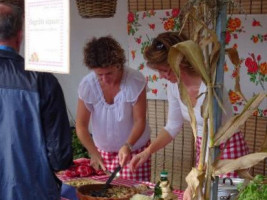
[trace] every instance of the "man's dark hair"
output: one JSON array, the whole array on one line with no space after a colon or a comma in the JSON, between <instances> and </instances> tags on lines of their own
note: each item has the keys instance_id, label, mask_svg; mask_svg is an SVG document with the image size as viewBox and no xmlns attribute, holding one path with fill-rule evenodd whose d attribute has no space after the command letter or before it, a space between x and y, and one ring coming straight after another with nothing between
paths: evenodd
<instances>
[{"instance_id":1,"label":"man's dark hair","mask_svg":"<svg viewBox=\"0 0 267 200\"><path fill-rule=\"evenodd\" d=\"M21 29L22 31L23 21L23 12L21 8L15 5L7 3L1 2L0 1L0 5L2 5L6 6L10 8L10 10L4 9L0 9L0 41L2 41L10 39L17 35L17 34Z\"/></svg>"}]
</instances>

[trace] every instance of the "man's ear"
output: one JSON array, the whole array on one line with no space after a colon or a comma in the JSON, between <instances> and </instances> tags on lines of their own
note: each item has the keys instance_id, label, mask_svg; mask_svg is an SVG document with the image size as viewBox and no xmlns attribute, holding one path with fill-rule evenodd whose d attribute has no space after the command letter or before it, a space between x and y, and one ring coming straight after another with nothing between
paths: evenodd
<instances>
[{"instance_id":1,"label":"man's ear","mask_svg":"<svg viewBox=\"0 0 267 200\"><path fill-rule=\"evenodd\" d=\"M20 30L17 35L16 42L16 48L18 52L20 50L20 46L23 38L23 32L24 31Z\"/></svg>"}]
</instances>

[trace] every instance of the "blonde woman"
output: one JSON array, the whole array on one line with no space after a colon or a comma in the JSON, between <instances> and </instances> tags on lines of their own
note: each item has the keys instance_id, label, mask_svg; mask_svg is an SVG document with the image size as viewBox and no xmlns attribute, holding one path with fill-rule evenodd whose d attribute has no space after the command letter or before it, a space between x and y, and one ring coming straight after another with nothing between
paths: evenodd
<instances>
[{"instance_id":1,"label":"blonde woman","mask_svg":"<svg viewBox=\"0 0 267 200\"><path fill-rule=\"evenodd\" d=\"M173 140L181 129L184 121L190 121L189 113L186 105L182 102L178 88L177 82L183 82L188 92L193 105L197 123L197 139L196 148L197 146L196 165L198 162L200 151L200 146L202 138L203 123L203 119L201 115L201 106L204 99L204 94L198 98L199 94L206 92L207 88L201 77L186 60L183 60L180 65L180 80L178 80L175 74L171 69L167 60L170 47L173 45L186 40L185 37L174 32L166 32L161 34L160 34L154 39L152 43L145 51L144 56L147 61L147 65L151 68L159 72L161 78L167 79L168 81L167 91L169 107L168 112L168 118L166 126L162 128L158 136L144 151L137 155L131 160L130 165L131 170L135 170L155 152L164 147ZM237 132L231 137L221 155L221 159L231 159L243 156L249 152L241 132ZM230 104L227 104L227 95L224 95L224 102L228 113L222 117L223 122L232 115ZM190 199L190 194L187 189L184 196L184 199ZM238 173L235 172L224 175L231 177L236 177ZM221 151L224 147L224 143L220 145Z\"/></svg>"}]
</instances>

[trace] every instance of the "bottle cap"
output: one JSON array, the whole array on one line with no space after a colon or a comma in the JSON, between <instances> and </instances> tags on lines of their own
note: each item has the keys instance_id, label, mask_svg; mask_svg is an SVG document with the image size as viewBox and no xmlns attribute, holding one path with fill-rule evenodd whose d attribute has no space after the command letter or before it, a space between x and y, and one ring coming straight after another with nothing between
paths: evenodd
<instances>
[{"instance_id":1,"label":"bottle cap","mask_svg":"<svg viewBox=\"0 0 267 200\"><path fill-rule=\"evenodd\" d=\"M160 176L163 177L167 177L168 176L168 172L164 170L162 172L161 170Z\"/></svg>"}]
</instances>

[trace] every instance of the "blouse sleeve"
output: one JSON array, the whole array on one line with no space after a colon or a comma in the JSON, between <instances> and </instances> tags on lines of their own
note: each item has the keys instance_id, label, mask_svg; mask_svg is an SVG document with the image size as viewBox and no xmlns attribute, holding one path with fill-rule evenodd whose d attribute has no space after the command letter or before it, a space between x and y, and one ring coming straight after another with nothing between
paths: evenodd
<instances>
[{"instance_id":1,"label":"blouse sleeve","mask_svg":"<svg viewBox=\"0 0 267 200\"><path fill-rule=\"evenodd\" d=\"M78 95L79 99L81 99L84 103L87 109L91 112L92 112L93 108L93 103L94 105L97 101L97 95L95 93L94 85L94 81L91 75L90 74L83 78L79 85L78 90Z\"/></svg>"},{"instance_id":2,"label":"blouse sleeve","mask_svg":"<svg viewBox=\"0 0 267 200\"><path fill-rule=\"evenodd\" d=\"M164 128L172 137L173 138L176 136L181 129L183 124L183 118L179 101L178 99L180 98L179 92L177 87L174 87L174 84L168 82L167 92L169 108L168 109L168 117L166 126ZM176 90L178 91L175 91Z\"/></svg>"},{"instance_id":3,"label":"blouse sleeve","mask_svg":"<svg viewBox=\"0 0 267 200\"><path fill-rule=\"evenodd\" d=\"M129 68L127 68L128 72L128 74L126 82L126 100L127 102L131 102L134 105L136 102L139 96L143 90L146 86L146 81L144 76L139 71Z\"/></svg>"}]
</instances>

